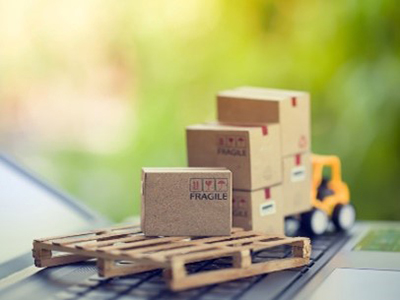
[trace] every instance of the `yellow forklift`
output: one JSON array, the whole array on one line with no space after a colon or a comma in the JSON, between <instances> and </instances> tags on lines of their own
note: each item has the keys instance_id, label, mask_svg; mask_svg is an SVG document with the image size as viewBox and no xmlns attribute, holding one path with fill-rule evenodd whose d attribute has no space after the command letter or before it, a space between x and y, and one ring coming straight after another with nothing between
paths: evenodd
<instances>
[{"instance_id":1,"label":"yellow forklift","mask_svg":"<svg viewBox=\"0 0 400 300\"><path fill-rule=\"evenodd\" d=\"M318 155L312 154L312 175L311 196L312 210L301 215L301 221L304 228L313 234L319 235L324 233L327 229L331 220L337 230L341 231L350 229L354 225L356 215L354 207L350 202L350 196L349 189L346 183L342 181L341 170L341 164L340 160L337 156L329 155Z\"/></svg>"}]
</instances>

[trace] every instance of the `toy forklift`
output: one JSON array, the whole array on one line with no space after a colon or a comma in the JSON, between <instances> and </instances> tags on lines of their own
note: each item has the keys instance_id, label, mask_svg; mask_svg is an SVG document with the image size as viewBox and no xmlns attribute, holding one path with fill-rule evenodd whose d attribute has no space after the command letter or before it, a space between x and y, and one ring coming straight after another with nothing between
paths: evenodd
<instances>
[{"instance_id":1,"label":"toy forklift","mask_svg":"<svg viewBox=\"0 0 400 300\"><path fill-rule=\"evenodd\" d=\"M350 203L350 196L348 187L346 183L342 181L341 172L341 165L340 160L337 156L313 155L312 156L312 174L311 197L311 203L314 208L310 211L302 214L301 218L304 228L316 235L324 233L327 229L331 219L337 230L341 231L350 229L353 225L355 221L355 209ZM330 173L330 176L325 175Z\"/></svg>"}]
</instances>

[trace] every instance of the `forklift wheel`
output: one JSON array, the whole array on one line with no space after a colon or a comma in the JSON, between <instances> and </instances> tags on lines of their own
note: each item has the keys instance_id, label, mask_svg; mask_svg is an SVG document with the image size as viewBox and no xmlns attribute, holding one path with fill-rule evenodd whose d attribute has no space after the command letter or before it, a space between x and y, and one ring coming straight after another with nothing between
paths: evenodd
<instances>
[{"instance_id":1,"label":"forklift wheel","mask_svg":"<svg viewBox=\"0 0 400 300\"><path fill-rule=\"evenodd\" d=\"M300 227L300 220L297 219L293 217L286 217L285 220L285 235L291 237L298 235Z\"/></svg>"},{"instance_id":2,"label":"forklift wheel","mask_svg":"<svg viewBox=\"0 0 400 300\"><path fill-rule=\"evenodd\" d=\"M314 209L302 215L302 222L305 230L309 231L311 234L316 235L320 235L324 233L327 229L329 224L329 220L327 214L323 211L319 209Z\"/></svg>"},{"instance_id":3,"label":"forklift wheel","mask_svg":"<svg viewBox=\"0 0 400 300\"><path fill-rule=\"evenodd\" d=\"M337 230L342 231L348 230L354 225L355 221L356 213L353 205L349 204L345 205L338 204L334 209L332 216L332 220Z\"/></svg>"}]
</instances>

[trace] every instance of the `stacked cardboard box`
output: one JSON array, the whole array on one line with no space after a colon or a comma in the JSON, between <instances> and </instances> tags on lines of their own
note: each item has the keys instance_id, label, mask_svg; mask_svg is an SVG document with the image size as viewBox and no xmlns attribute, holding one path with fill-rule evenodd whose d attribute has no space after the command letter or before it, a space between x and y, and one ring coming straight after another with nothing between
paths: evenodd
<instances>
[{"instance_id":1,"label":"stacked cardboard box","mask_svg":"<svg viewBox=\"0 0 400 300\"><path fill-rule=\"evenodd\" d=\"M188 164L192 167L225 167L231 170L233 174L233 226L242 227L248 230L255 230L266 233L277 234L283 234L283 224L282 189L278 186L282 181L280 126L274 122L269 124L259 124L255 126L235 126L216 124L201 124L187 127L187 138Z\"/></svg>"},{"instance_id":2,"label":"stacked cardboard box","mask_svg":"<svg viewBox=\"0 0 400 300\"><path fill-rule=\"evenodd\" d=\"M284 211L284 215L287 216L307 211L311 209L311 168L310 141L311 137L310 114L310 99L309 94L305 92L249 87L242 87L237 89L222 92L218 94L218 120L223 123L232 124L253 124L275 122L281 125L281 156L283 176Z\"/></svg>"},{"instance_id":3,"label":"stacked cardboard box","mask_svg":"<svg viewBox=\"0 0 400 300\"><path fill-rule=\"evenodd\" d=\"M257 126L234 126L214 124L200 124L187 127L187 142L188 162L190 167L225 167L231 170L233 174L234 189L247 190L253 190L276 184L282 182L282 173L280 161L280 128L278 124L272 124Z\"/></svg>"},{"instance_id":4,"label":"stacked cardboard box","mask_svg":"<svg viewBox=\"0 0 400 300\"><path fill-rule=\"evenodd\" d=\"M310 134L310 103L309 94L304 92L248 87L242 87L219 93L217 97L218 105L218 124L208 124L189 126L187 130L188 161L190 166L199 167L226 167L233 172L233 225L273 234L283 233L284 216L297 214L311 209L310 193L311 177Z\"/></svg>"}]
</instances>

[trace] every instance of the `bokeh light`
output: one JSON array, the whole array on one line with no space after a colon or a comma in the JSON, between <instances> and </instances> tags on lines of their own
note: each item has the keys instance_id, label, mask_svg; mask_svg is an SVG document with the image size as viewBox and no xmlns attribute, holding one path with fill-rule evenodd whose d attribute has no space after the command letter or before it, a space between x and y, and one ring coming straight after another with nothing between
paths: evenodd
<instances>
[{"instance_id":1,"label":"bokeh light","mask_svg":"<svg viewBox=\"0 0 400 300\"><path fill-rule=\"evenodd\" d=\"M2 151L13 155L53 183L67 190L88 205L117 221L139 212L140 169L144 166L185 166L186 162L185 125L215 120L215 93L220 90L245 85L307 90L312 94L313 152L340 155L343 164L344 178L350 186L358 214L363 219L400 219L400 8L396 1L312 1L211 1L207 0L169 1L150 1L60 0L54 1L0 0L0 144Z\"/></svg>"}]
</instances>

